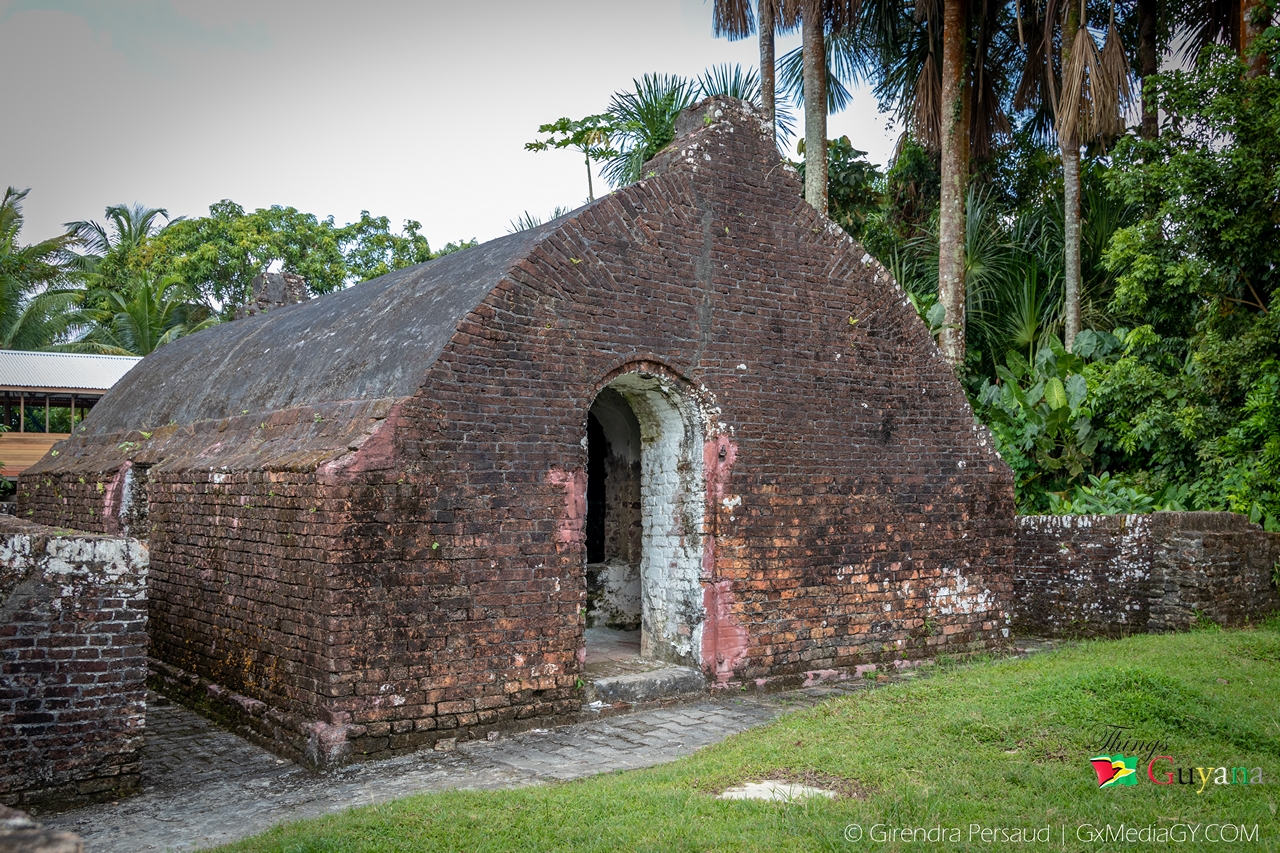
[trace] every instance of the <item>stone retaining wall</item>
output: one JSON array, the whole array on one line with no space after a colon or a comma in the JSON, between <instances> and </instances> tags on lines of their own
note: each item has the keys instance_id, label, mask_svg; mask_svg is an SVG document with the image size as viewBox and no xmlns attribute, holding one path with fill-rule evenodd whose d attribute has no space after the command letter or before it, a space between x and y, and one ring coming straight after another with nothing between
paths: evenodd
<instances>
[{"instance_id":1,"label":"stone retaining wall","mask_svg":"<svg viewBox=\"0 0 1280 853\"><path fill-rule=\"evenodd\" d=\"M45 810L118 795L138 788L144 723L147 638L146 587L148 552L137 540L75 533L0 515L0 803Z\"/></svg>"},{"instance_id":2,"label":"stone retaining wall","mask_svg":"<svg viewBox=\"0 0 1280 853\"><path fill-rule=\"evenodd\" d=\"M1019 516L1016 536L1013 620L1015 631L1046 635L1107 636L1187 630L1203 619L1228 626L1259 621L1280 610L1280 597L1272 577L1280 556L1280 534L1266 533L1239 514L1206 512L1164 512L1145 515L1103 516Z\"/></svg>"}]
</instances>

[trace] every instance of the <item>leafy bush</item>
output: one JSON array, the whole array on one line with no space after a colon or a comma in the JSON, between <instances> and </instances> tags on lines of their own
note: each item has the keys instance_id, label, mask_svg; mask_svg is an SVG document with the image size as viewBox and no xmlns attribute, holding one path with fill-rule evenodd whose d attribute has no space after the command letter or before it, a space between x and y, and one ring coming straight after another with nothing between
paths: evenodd
<instances>
[{"instance_id":1,"label":"leafy bush","mask_svg":"<svg viewBox=\"0 0 1280 853\"><path fill-rule=\"evenodd\" d=\"M1023 511L1041 511L1047 507L1049 493L1066 487L1091 467L1098 439L1092 423L1093 412L1087 407L1088 387L1083 372L1086 363L1082 357L1068 352L1056 339L1050 338L1031 364L1017 352L1008 353L1005 366L996 366L997 382L984 381L978 394L978 415L991 429L1003 458L1014 469L1019 508Z\"/></svg>"},{"instance_id":2,"label":"leafy bush","mask_svg":"<svg viewBox=\"0 0 1280 853\"><path fill-rule=\"evenodd\" d=\"M1154 498L1120 482L1104 472L1100 475L1088 475L1088 484L1077 484L1069 499L1053 492L1048 495L1050 514L1094 514L1101 515L1147 513L1157 508Z\"/></svg>"}]
</instances>

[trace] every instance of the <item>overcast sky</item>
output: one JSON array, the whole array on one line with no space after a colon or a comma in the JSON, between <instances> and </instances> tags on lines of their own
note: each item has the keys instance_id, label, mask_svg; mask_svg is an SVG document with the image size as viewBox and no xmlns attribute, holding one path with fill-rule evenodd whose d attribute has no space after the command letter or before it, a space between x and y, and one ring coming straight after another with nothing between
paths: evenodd
<instances>
[{"instance_id":1,"label":"overcast sky","mask_svg":"<svg viewBox=\"0 0 1280 853\"><path fill-rule=\"evenodd\" d=\"M434 247L452 240L501 236L523 211L542 217L558 205L575 208L586 199L585 169L578 155L568 151L526 152L540 123L604 111L611 95L647 71L693 75L716 63L758 64L755 40L731 42L711 36L711 5L703 0L499 0L471 3L391 0L0 0L0 79L6 80L7 118L0 140L0 182L27 189L25 243L61 233L64 221L101 218L106 205L139 202L177 215L204 216L210 204L227 197L250 209L279 203L347 223L365 209L393 220L416 219ZM829 136L845 135L883 166L898 135L869 92L859 90L852 108L830 119ZM799 42L793 35L780 43L779 55Z\"/></svg>"}]
</instances>

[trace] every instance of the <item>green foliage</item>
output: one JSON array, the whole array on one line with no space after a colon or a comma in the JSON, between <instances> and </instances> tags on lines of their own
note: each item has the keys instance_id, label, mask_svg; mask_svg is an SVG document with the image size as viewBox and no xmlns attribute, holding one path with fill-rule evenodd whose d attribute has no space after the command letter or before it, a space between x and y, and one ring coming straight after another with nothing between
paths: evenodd
<instances>
[{"instance_id":1,"label":"green foliage","mask_svg":"<svg viewBox=\"0 0 1280 853\"><path fill-rule=\"evenodd\" d=\"M726 63L708 68L697 79L698 99L714 96L727 96L759 106L761 102L761 92L759 74L754 67L744 67L738 64L730 65ZM774 123L776 137L785 147L796 134L796 121L784 102L775 102Z\"/></svg>"},{"instance_id":2,"label":"green foliage","mask_svg":"<svg viewBox=\"0 0 1280 853\"><path fill-rule=\"evenodd\" d=\"M640 180L642 165L651 159L674 139L675 122L680 112L695 102L699 91L697 82L677 75L647 74L638 80L633 80L634 90L615 93L609 106L608 113L617 129L618 153L605 166L603 174L613 186L620 187Z\"/></svg>"},{"instance_id":3,"label":"green foliage","mask_svg":"<svg viewBox=\"0 0 1280 853\"><path fill-rule=\"evenodd\" d=\"M569 148L579 151L592 160L605 161L618 154L611 146L611 138L619 131L611 115L606 113L573 120L566 117L539 126L538 133L547 135L546 139L526 143L525 150L536 151L559 150Z\"/></svg>"},{"instance_id":4,"label":"green foliage","mask_svg":"<svg viewBox=\"0 0 1280 853\"><path fill-rule=\"evenodd\" d=\"M1100 475L1088 475L1088 484L1078 483L1069 498L1052 492L1048 494L1050 514L1096 514L1103 515L1145 513L1153 511L1156 507L1155 499L1113 478L1106 472Z\"/></svg>"},{"instance_id":5,"label":"green foliage","mask_svg":"<svg viewBox=\"0 0 1280 853\"><path fill-rule=\"evenodd\" d=\"M359 220L338 229L339 241L347 267L346 281L354 283L369 280L396 270L428 261L443 254L473 245L474 241L464 246L452 244L443 251L433 253L426 238L420 234L421 223L410 219L405 222L403 235L391 232L388 216L374 217L363 209Z\"/></svg>"},{"instance_id":6,"label":"green foliage","mask_svg":"<svg viewBox=\"0 0 1280 853\"><path fill-rule=\"evenodd\" d=\"M518 217L512 220L509 225L508 233L515 233L538 227L546 221L551 221L569 213L569 209L558 206L544 219L525 211Z\"/></svg>"},{"instance_id":7,"label":"green foliage","mask_svg":"<svg viewBox=\"0 0 1280 853\"><path fill-rule=\"evenodd\" d=\"M863 239L868 220L881 210L883 204L882 189L883 177L875 166L865 159L867 152L853 148L848 136L828 141L827 149L828 169L828 215L855 239ZM805 163L793 163L803 184ZM803 155L803 139L799 147Z\"/></svg>"},{"instance_id":8,"label":"green foliage","mask_svg":"<svg viewBox=\"0 0 1280 853\"><path fill-rule=\"evenodd\" d=\"M72 315L72 323L86 328L86 332L75 342L54 347L59 350L120 355L146 356L162 345L217 323L219 317L199 301L195 292L175 276L164 278L139 277L116 289L98 288L88 294L85 301L88 306Z\"/></svg>"},{"instance_id":9,"label":"green foliage","mask_svg":"<svg viewBox=\"0 0 1280 853\"><path fill-rule=\"evenodd\" d=\"M1254 321L1258 312L1266 312L1280 277L1280 220L1276 215L1280 170L1280 80L1269 76L1247 77L1242 61L1227 51L1210 52L1201 70L1168 72L1152 79L1153 93L1170 121L1157 140L1126 137L1117 146L1110 182L1143 212L1139 222L1121 230L1107 255L1107 264L1118 273L1115 308L1143 314L1159 335L1189 336L1199 325L1232 337ZM1199 310L1207 299L1209 311Z\"/></svg>"},{"instance_id":10,"label":"green foliage","mask_svg":"<svg viewBox=\"0 0 1280 853\"><path fill-rule=\"evenodd\" d=\"M606 113L575 120L563 117L554 122L542 124L537 132L548 135L546 139L526 143L525 148L531 151L541 151L572 148L583 154L587 171L589 200L595 200L591 176L591 161L608 161L618 156L618 152L612 147L613 140L622 128L617 123L612 115Z\"/></svg>"},{"instance_id":11,"label":"green foliage","mask_svg":"<svg viewBox=\"0 0 1280 853\"><path fill-rule=\"evenodd\" d=\"M1055 338L1051 338L1030 363L1016 351L1008 353L1005 365L996 367L998 382L984 381L978 393L978 413L991 429L1003 458L1014 470L1020 509L1043 508L1047 503L1047 493L1059 489L1091 468L1099 439L1092 425L1093 412L1087 407L1088 389L1084 373L1085 359L1067 351Z\"/></svg>"},{"instance_id":12,"label":"green foliage","mask_svg":"<svg viewBox=\"0 0 1280 853\"><path fill-rule=\"evenodd\" d=\"M133 270L163 276L176 276L191 285L208 303L229 306L246 304L251 297L251 280L277 263L286 272L302 275L312 293L323 294L339 288L347 282L348 272L338 231L331 218L323 220L292 208L275 206L248 213L239 205L225 199L210 207L210 215L176 223L148 242L134 256Z\"/></svg>"},{"instance_id":13,"label":"green foliage","mask_svg":"<svg viewBox=\"0 0 1280 853\"><path fill-rule=\"evenodd\" d=\"M1280 82L1271 76L1247 77L1240 59L1224 51L1207 51L1195 71L1174 71L1151 79L1153 90L1169 121L1158 139L1127 138L1118 143L1108 181L1137 213L1135 221L1117 231L1104 258L1116 281L1110 311L1133 320L1136 328L1125 334L1125 352L1109 362L1091 366L1090 383L1097 391L1096 410L1106 412L1103 447L1113 469L1146 481L1151 494L1175 489L1182 504L1195 509L1239 511L1272 528L1280 527L1280 438L1276 399L1280 353L1280 219L1276 215L1280 176Z\"/></svg>"},{"instance_id":14,"label":"green foliage","mask_svg":"<svg viewBox=\"0 0 1280 853\"><path fill-rule=\"evenodd\" d=\"M71 250L77 241L75 234L69 233L28 246L22 246L20 240L23 223L22 202L30 191L9 187L0 201L0 349L41 349L61 339L67 330L66 315L83 293L79 286L81 275L80 266Z\"/></svg>"},{"instance_id":15,"label":"green foliage","mask_svg":"<svg viewBox=\"0 0 1280 853\"><path fill-rule=\"evenodd\" d=\"M235 306L245 304L250 298L253 277L274 269L303 276L312 294L322 294L473 245L474 241L446 246L442 252L433 252L414 221L406 221L404 234L392 233L388 217L374 217L364 210L358 222L338 227L331 216L323 220L290 207L275 206L250 212L228 199L210 206L210 216L176 221L132 251L126 264L132 275L175 277L187 283L202 301L227 313Z\"/></svg>"},{"instance_id":16,"label":"green foliage","mask_svg":"<svg viewBox=\"0 0 1280 853\"><path fill-rule=\"evenodd\" d=\"M617 153L610 158L603 170L604 177L616 188L642 179L641 167L674 140L675 123L681 111L704 98L717 95L732 97L760 105L760 87L758 71L737 66L722 65L708 69L696 80L677 75L647 74L632 83L635 90L618 92L613 95L607 113L612 133L610 138L617 143ZM775 127L781 139L789 139L795 132L794 120L782 104L775 109Z\"/></svg>"}]
</instances>

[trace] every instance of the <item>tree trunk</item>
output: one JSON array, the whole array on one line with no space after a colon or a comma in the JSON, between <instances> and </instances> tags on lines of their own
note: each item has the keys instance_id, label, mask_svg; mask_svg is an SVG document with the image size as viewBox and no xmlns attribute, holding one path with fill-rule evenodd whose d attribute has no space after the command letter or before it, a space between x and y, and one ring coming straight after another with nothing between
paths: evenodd
<instances>
[{"instance_id":1,"label":"tree trunk","mask_svg":"<svg viewBox=\"0 0 1280 853\"><path fill-rule=\"evenodd\" d=\"M1158 115L1158 108L1148 80L1158 72L1157 28L1158 20L1158 0L1137 0L1138 34L1137 57L1141 81L1142 115L1140 130L1141 136L1146 139L1155 139L1159 136Z\"/></svg>"},{"instance_id":2,"label":"tree trunk","mask_svg":"<svg viewBox=\"0 0 1280 853\"><path fill-rule=\"evenodd\" d=\"M776 93L775 70L774 23L775 13L773 0L760 0L758 8L759 16L760 78L761 94L761 103L763 116L773 127L775 119L775 97Z\"/></svg>"},{"instance_id":3,"label":"tree trunk","mask_svg":"<svg viewBox=\"0 0 1280 853\"><path fill-rule=\"evenodd\" d=\"M823 14L820 0L808 0L803 8L802 29L803 84L805 107L805 200L821 213L827 214L827 189L828 175L826 149L826 73Z\"/></svg>"},{"instance_id":4,"label":"tree trunk","mask_svg":"<svg viewBox=\"0 0 1280 853\"><path fill-rule=\"evenodd\" d=\"M1068 137L1059 136L1064 182L1064 343L1066 350L1071 351L1080 328L1081 273L1080 262L1080 147L1077 134L1074 130ZM1063 22L1062 56L1063 68L1067 65L1081 23L1077 6L1072 2ZM1059 107L1064 110L1080 110L1080 104L1063 104Z\"/></svg>"},{"instance_id":5,"label":"tree trunk","mask_svg":"<svg viewBox=\"0 0 1280 853\"><path fill-rule=\"evenodd\" d=\"M589 202L594 202L594 196L592 178L590 160L590 155L585 153L584 154L584 158L586 166L588 180L589 198Z\"/></svg>"},{"instance_id":6,"label":"tree trunk","mask_svg":"<svg viewBox=\"0 0 1280 853\"><path fill-rule=\"evenodd\" d=\"M1265 25L1257 20L1260 13L1258 7L1263 5L1260 0L1240 0L1240 31L1239 35L1240 55L1246 64L1248 77L1258 77L1265 73L1268 64L1266 55L1261 52L1251 58L1248 53L1254 42L1263 32ZM1261 14L1270 15L1269 11Z\"/></svg>"},{"instance_id":7,"label":"tree trunk","mask_svg":"<svg viewBox=\"0 0 1280 853\"><path fill-rule=\"evenodd\" d=\"M941 129L941 185L939 219L939 299L945 310L944 326L939 336L939 344L944 357L955 366L963 361L965 353L965 195L969 164L969 119L968 88L965 84L965 54L967 30L967 0L945 0L943 19Z\"/></svg>"}]
</instances>

